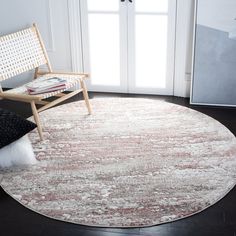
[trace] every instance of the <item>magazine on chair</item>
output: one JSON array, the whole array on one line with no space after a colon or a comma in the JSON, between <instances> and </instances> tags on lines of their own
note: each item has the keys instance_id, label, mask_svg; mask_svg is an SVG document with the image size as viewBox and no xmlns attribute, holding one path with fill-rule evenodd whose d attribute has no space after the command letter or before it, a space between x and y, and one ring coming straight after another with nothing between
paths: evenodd
<instances>
[{"instance_id":1,"label":"magazine on chair","mask_svg":"<svg viewBox=\"0 0 236 236\"><path fill-rule=\"evenodd\" d=\"M41 77L36 80L26 85L27 90L29 94L38 94L43 93L60 90L66 88L66 80L62 78L54 77L50 78L42 77Z\"/></svg>"}]
</instances>

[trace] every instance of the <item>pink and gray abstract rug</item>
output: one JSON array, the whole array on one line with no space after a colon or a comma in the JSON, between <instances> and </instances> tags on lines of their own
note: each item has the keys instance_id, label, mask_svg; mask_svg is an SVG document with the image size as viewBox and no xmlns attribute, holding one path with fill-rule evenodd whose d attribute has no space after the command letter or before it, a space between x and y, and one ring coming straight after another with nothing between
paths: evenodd
<instances>
[{"instance_id":1,"label":"pink and gray abstract rug","mask_svg":"<svg viewBox=\"0 0 236 236\"><path fill-rule=\"evenodd\" d=\"M102 99L92 99L93 115L88 115L83 101L60 106L41 113L45 140L41 143L35 130L30 136L39 164L29 167L1 170L2 179L1 185L7 193L26 207L46 216L56 219L85 225L107 227L136 227L149 226L171 221L186 217L201 211L215 203L227 194L234 187L236 180L236 140L233 134L225 127L214 119L193 110L166 102L148 99L130 98L106 98Z\"/></svg>"}]
</instances>

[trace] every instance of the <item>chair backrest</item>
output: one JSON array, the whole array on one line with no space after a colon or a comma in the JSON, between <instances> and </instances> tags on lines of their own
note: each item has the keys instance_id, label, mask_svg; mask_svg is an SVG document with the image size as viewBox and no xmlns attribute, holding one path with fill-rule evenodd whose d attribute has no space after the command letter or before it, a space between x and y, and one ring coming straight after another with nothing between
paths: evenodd
<instances>
[{"instance_id":1,"label":"chair backrest","mask_svg":"<svg viewBox=\"0 0 236 236\"><path fill-rule=\"evenodd\" d=\"M39 66L47 64L50 72L51 70L51 66L45 48L38 30L35 24L31 27L18 32L7 35L0 37L0 81L5 80L12 77L20 74L27 71L38 68Z\"/></svg>"}]
</instances>

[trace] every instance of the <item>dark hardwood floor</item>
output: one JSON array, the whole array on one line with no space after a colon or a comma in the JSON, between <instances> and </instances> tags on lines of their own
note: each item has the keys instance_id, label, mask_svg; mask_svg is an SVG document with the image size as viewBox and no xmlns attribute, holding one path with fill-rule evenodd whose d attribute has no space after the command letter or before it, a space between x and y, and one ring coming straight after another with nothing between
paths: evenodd
<instances>
[{"instance_id":1,"label":"dark hardwood floor","mask_svg":"<svg viewBox=\"0 0 236 236\"><path fill-rule=\"evenodd\" d=\"M79 235L90 236L99 236L144 235L177 236L224 236L236 236L236 187L229 194L216 204L200 213L190 217L170 223L152 227L144 228L118 229L120 228L99 228L82 226L58 221L51 219L45 217L27 209L11 198L0 188L0 236L75 236ZM168 102L186 106L204 113L214 118L219 121L227 127L236 135L236 109L230 108L219 108L195 106L190 106L188 99L165 96L144 96L156 99L163 100ZM0 107L12 110L21 115L27 117L31 115L29 105L10 101L2 100L0 103ZM94 93L89 95L91 98L98 97L115 96L122 97L132 96L139 97L145 97L138 95L106 94L100 93ZM71 101L81 99L78 95L77 97L70 100Z\"/></svg>"}]
</instances>

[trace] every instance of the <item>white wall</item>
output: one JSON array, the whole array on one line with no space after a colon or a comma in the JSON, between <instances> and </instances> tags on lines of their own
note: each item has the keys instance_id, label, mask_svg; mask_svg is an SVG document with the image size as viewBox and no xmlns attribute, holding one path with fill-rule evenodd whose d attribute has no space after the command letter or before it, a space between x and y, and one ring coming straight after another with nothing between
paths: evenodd
<instances>
[{"instance_id":1,"label":"white wall","mask_svg":"<svg viewBox=\"0 0 236 236\"><path fill-rule=\"evenodd\" d=\"M194 0L177 0L177 13L176 36L176 45L175 68L175 72L174 95L182 97L189 97L190 95L191 80L192 62L192 51L193 41L194 19L194 8L195 4Z\"/></svg>"},{"instance_id":2,"label":"white wall","mask_svg":"<svg viewBox=\"0 0 236 236\"><path fill-rule=\"evenodd\" d=\"M70 71L79 68L75 65L81 64L81 62L73 60L75 51L79 51L79 48L75 49L78 40L78 35L71 36L69 31L73 32L73 27L79 27L79 23L72 17L78 17L78 9L73 7L73 5L77 6L77 0L0 0L0 35L7 34L29 26L32 22L36 22L44 39L50 59L55 70L65 70ZM193 15L193 10L194 0L178 0L177 3L178 7L177 11L176 48L176 56L175 76L174 95L184 97L189 96L191 72L192 48ZM14 78L4 82L2 87L14 87L32 79L31 75L20 76L20 80Z\"/></svg>"},{"instance_id":3,"label":"white wall","mask_svg":"<svg viewBox=\"0 0 236 236\"><path fill-rule=\"evenodd\" d=\"M68 19L67 0L0 0L0 35L4 35L30 26L34 22L37 24L41 33L47 50L53 67L56 70L71 70L70 40L69 31ZM3 87L14 87L27 81L31 80L31 74L24 74L16 79L12 78L2 83Z\"/></svg>"}]
</instances>

